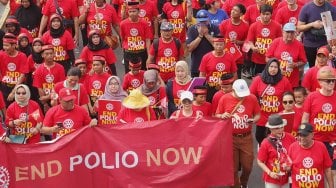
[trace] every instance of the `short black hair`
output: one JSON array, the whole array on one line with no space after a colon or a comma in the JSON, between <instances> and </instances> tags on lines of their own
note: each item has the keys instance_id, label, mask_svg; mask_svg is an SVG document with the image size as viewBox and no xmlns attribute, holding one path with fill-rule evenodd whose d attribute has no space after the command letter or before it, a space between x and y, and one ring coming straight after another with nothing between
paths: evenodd
<instances>
[{"instance_id":1,"label":"short black hair","mask_svg":"<svg viewBox=\"0 0 336 188\"><path fill-rule=\"evenodd\" d=\"M246 12L246 8L243 4L237 3L239 4L234 5L234 7L238 7L239 8L241 13L244 15Z\"/></svg>"},{"instance_id":2,"label":"short black hair","mask_svg":"<svg viewBox=\"0 0 336 188\"><path fill-rule=\"evenodd\" d=\"M81 75L81 72L79 68L77 67L72 67L68 70L67 75L68 76L78 76L80 79Z\"/></svg>"},{"instance_id":3,"label":"short black hair","mask_svg":"<svg viewBox=\"0 0 336 188\"><path fill-rule=\"evenodd\" d=\"M260 8L260 13L270 12L272 14L273 13L273 9L272 6L271 6L267 4L263 4Z\"/></svg>"},{"instance_id":4,"label":"short black hair","mask_svg":"<svg viewBox=\"0 0 336 188\"><path fill-rule=\"evenodd\" d=\"M222 82L224 80L228 80L233 78L234 76L234 74L230 73L226 73L222 75L221 78Z\"/></svg>"},{"instance_id":5,"label":"short black hair","mask_svg":"<svg viewBox=\"0 0 336 188\"><path fill-rule=\"evenodd\" d=\"M308 94L306 88L305 88L301 86L297 86L299 87L294 87L293 91L294 89L294 92L300 92L305 96L309 95Z\"/></svg>"}]
</instances>

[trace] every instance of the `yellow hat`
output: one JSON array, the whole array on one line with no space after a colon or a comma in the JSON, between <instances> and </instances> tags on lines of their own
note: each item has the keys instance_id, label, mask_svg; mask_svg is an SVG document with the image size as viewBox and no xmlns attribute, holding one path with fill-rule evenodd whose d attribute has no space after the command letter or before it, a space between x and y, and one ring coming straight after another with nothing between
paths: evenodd
<instances>
[{"instance_id":1,"label":"yellow hat","mask_svg":"<svg viewBox=\"0 0 336 188\"><path fill-rule=\"evenodd\" d=\"M139 109L144 108L150 105L150 102L148 98L144 95L143 95L139 89L135 89L130 92L130 95L125 98L124 99L122 102L123 106L130 109Z\"/></svg>"}]
</instances>

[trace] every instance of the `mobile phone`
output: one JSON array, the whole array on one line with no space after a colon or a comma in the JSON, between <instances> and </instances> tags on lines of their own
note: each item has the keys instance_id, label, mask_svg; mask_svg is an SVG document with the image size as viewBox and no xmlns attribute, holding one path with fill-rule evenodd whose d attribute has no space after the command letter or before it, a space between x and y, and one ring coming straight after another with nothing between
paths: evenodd
<instances>
[{"instance_id":1,"label":"mobile phone","mask_svg":"<svg viewBox=\"0 0 336 188\"><path fill-rule=\"evenodd\" d=\"M249 123L253 123L253 119L248 119L247 122Z\"/></svg>"},{"instance_id":2,"label":"mobile phone","mask_svg":"<svg viewBox=\"0 0 336 188\"><path fill-rule=\"evenodd\" d=\"M63 126L63 122L56 122L56 125L60 128L64 127Z\"/></svg>"}]
</instances>

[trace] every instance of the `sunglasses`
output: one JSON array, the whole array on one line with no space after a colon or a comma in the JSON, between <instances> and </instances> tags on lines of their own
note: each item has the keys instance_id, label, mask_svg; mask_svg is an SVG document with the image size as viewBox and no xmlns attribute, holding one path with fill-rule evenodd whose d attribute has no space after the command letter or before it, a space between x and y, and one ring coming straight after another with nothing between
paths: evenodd
<instances>
[{"instance_id":1,"label":"sunglasses","mask_svg":"<svg viewBox=\"0 0 336 188\"><path fill-rule=\"evenodd\" d=\"M17 95L26 95L26 92L16 92Z\"/></svg>"},{"instance_id":2,"label":"sunglasses","mask_svg":"<svg viewBox=\"0 0 336 188\"><path fill-rule=\"evenodd\" d=\"M283 101L283 104L287 105L288 104L293 104L295 102L292 100L288 100L290 101Z\"/></svg>"},{"instance_id":3,"label":"sunglasses","mask_svg":"<svg viewBox=\"0 0 336 188\"><path fill-rule=\"evenodd\" d=\"M323 80L319 80L325 82L329 84L331 83L335 83L336 80L325 80L321 79Z\"/></svg>"}]
</instances>

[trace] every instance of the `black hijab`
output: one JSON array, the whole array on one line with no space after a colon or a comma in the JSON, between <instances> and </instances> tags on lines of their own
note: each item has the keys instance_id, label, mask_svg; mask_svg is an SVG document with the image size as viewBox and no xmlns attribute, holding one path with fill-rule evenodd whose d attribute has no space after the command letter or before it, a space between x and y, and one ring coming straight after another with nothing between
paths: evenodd
<instances>
[{"instance_id":1,"label":"black hijab","mask_svg":"<svg viewBox=\"0 0 336 188\"><path fill-rule=\"evenodd\" d=\"M94 45L92 41L92 37L95 35L96 35L98 34L93 34L89 36L89 38L87 46L89 50L94 51L98 51L103 49L107 49L110 48L104 41L100 36L100 41L98 45Z\"/></svg>"},{"instance_id":2,"label":"black hijab","mask_svg":"<svg viewBox=\"0 0 336 188\"><path fill-rule=\"evenodd\" d=\"M30 6L26 8L25 9L22 5L16 10L15 15L15 16L19 22L21 27L31 30L39 27L42 15L41 13L41 9L32 1L34 0L29 0L30 4Z\"/></svg>"},{"instance_id":3,"label":"black hijab","mask_svg":"<svg viewBox=\"0 0 336 188\"><path fill-rule=\"evenodd\" d=\"M265 68L261 74L261 78L264 83L266 84L275 85L279 82L280 82L283 76L281 72L280 66L280 62L275 58L271 58L267 63L265 67ZM273 76L269 74L269 70L268 70L270 66L274 61L276 63L278 67L278 71L276 75Z\"/></svg>"},{"instance_id":4,"label":"black hijab","mask_svg":"<svg viewBox=\"0 0 336 188\"><path fill-rule=\"evenodd\" d=\"M50 20L50 35L54 38L60 38L62 35L63 37L63 35L65 31L64 25L63 24L61 19L60 21L61 25L60 26L58 29L54 29L51 25L52 20L56 19L60 19L58 18L52 18L54 19Z\"/></svg>"}]
</instances>

